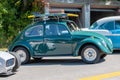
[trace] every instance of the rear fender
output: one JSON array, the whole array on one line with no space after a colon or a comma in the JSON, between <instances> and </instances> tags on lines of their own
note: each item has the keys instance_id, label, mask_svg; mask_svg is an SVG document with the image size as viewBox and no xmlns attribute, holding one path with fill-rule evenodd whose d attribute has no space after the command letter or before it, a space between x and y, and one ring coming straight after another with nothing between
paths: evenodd
<instances>
[{"instance_id":1,"label":"rear fender","mask_svg":"<svg viewBox=\"0 0 120 80\"><path fill-rule=\"evenodd\" d=\"M16 42L9 50L9 51L13 51L16 47L23 47L27 49L30 54L31 58L34 54L34 52L33 49L29 46L31 46L29 43L25 42Z\"/></svg>"}]
</instances>

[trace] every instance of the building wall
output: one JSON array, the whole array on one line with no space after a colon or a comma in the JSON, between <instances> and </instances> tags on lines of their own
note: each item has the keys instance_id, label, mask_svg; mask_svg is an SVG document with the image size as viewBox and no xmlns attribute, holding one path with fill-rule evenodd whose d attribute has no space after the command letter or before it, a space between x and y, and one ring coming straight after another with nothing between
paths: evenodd
<instances>
[{"instance_id":1,"label":"building wall","mask_svg":"<svg viewBox=\"0 0 120 80\"><path fill-rule=\"evenodd\" d=\"M82 17L86 16L84 14L83 16L84 9L83 9L85 4L90 4L90 17L87 19L90 19L90 22L91 24L97 20L97 19L108 16L117 15L119 14L118 10L120 6L119 3L120 5L120 2L116 1L118 0L103 0L105 1L101 0L45 0L45 1L50 3L50 9L64 9L66 13L76 13L80 15L79 19L83 26L84 28L85 21L89 21L88 20L84 20L84 22ZM79 23L78 21L77 23ZM86 11L87 13L87 10Z\"/></svg>"}]
</instances>

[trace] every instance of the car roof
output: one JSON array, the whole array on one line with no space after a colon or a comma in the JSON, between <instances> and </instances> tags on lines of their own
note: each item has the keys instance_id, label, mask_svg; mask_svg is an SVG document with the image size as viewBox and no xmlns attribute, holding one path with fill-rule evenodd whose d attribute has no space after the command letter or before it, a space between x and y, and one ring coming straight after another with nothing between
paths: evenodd
<instances>
[{"instance_id":1,"label":"car roof","mask_svg":"<svg viewBox=\"0 0 120 80\"><path fill-rule=\"evenodd\" d=\"M39 21L29 24L24 30L28 29L30 27L34 27L34 25L43 24L45 23L44 22L46 23L44 24L50 23L64 23L62 24L69 22L74 22L71 20L45 20L47 21Z\"/></svg>"},{"instance_id":2,"label":"car roof","mask_svg":"<svg viewBox=\"0 0 120 80\"><path fill-rule=\"evenodd\" d=\"M108 17L105 17L100 19L96 21L99 25L100 24L107 22L116 20L120 20L120 16L112 16Z\"/></svg>"},{"instance_id":3,"label":"car roof","mask_svg":"<svg viewBox=\"0 0 120 80\"><path fill-rule=\"evenodd\" d=\"M50 21L50 23L63 22L74 22L71 20L64 20L66 19L60 20L53 20L49 19L51 20L41 21L35 22L35 24L38 23L45 23L43 22L49 23Z\"/></svg>"}]
</instances>

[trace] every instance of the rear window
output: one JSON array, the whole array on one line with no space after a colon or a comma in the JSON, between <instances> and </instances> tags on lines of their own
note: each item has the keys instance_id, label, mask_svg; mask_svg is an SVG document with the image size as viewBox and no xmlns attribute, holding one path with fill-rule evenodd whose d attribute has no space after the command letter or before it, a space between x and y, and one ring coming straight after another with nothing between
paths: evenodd
<instances>
[{"instance_id":1,"label":"rear window","mask_svg":"<svg viewBox=\"0 0 120 80\"><path fill-rule=\"evenodd\" d=\"M96 21L95 24L94 22L90 28L91 29L96 29L98 25Z\"/></svg>"},{"instance_id":2,"label":"rear window","mask_svg":"<svg viewBox=\"0 0 120 80\"><path fill-rule=\"evenodd\" d=\"M100 28L97 29L103 29L110 30L114 30L115 29L114 25L114 21L109 22L105 23L98 27Z\"/></svg>"},{"instance_id":3,"label":"rear window","mask_svg":"<svg viewBox=\"0 0 120 80\"><path fill-rule=\"evenodd\" d=\"M32 27L26 30L25 35L25 36L29 37L38 36L43 36L43 25L38 25L33 27Z\"/></svg>"}]
</instances>

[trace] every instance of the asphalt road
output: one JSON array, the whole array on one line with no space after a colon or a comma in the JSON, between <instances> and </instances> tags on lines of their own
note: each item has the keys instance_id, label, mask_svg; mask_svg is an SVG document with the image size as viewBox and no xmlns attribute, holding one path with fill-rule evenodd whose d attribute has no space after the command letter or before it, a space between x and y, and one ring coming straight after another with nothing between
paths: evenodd
<instances>
[{"instance_id":1,"label":"asphalt road","mask_svg":"<svg viewBox=\"0 0 120 80\"><path fill-rule=\"evenodd\" d=\"M75 58L73 57L55 57L43 58L43 60L39 62L36 62L32 60L31 61L29 64L23 65L22 65L16 73L10 76L2 76L1 75L0 80L102 80L120 80L120 53L115 53L111 55L108 55L105 59L100 62L96 64L87 64L83 63L80 57ZM95 76L100 76L96 78L98 79L94 79ZM107 75L109 77L105 78L107 77L103 77ZM117 72L119 73L114 73Z\"/></svg>"}]
</instances>

